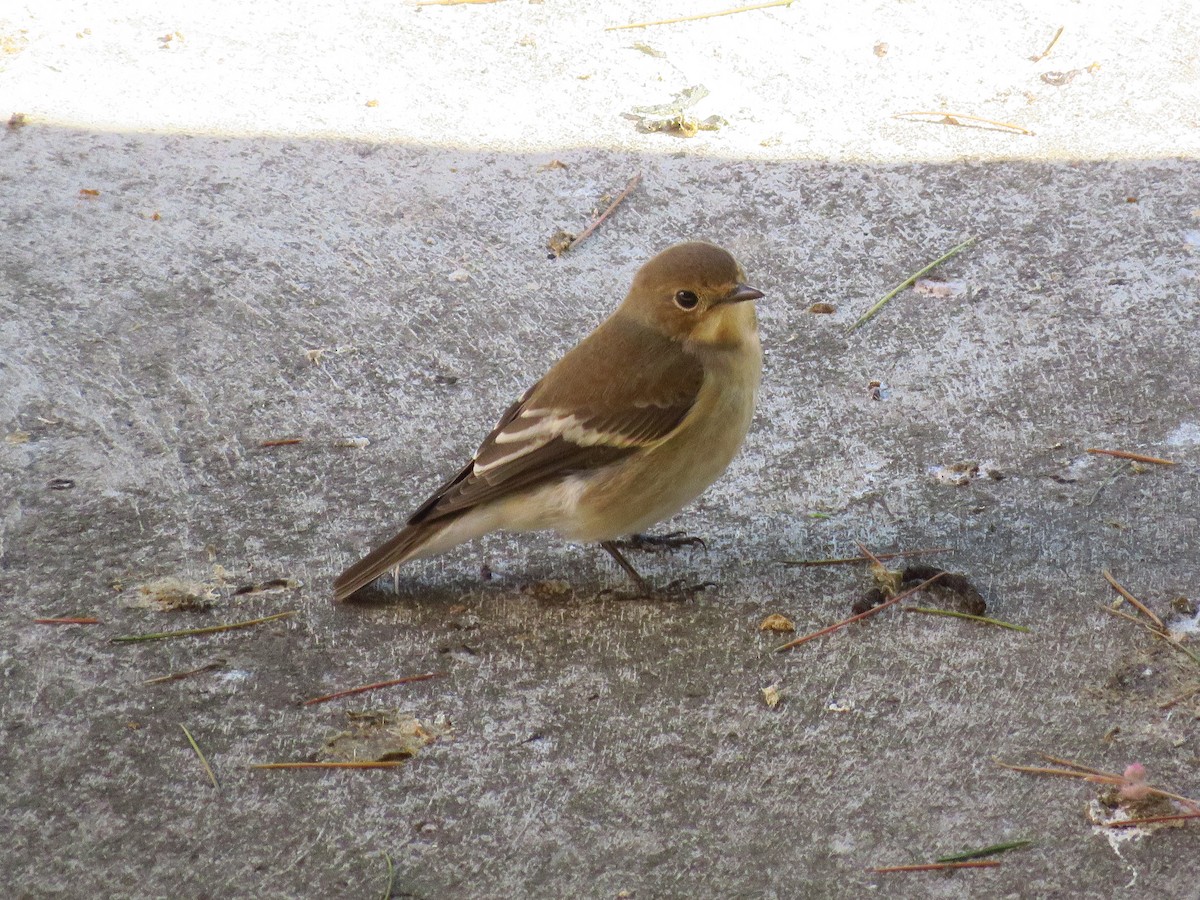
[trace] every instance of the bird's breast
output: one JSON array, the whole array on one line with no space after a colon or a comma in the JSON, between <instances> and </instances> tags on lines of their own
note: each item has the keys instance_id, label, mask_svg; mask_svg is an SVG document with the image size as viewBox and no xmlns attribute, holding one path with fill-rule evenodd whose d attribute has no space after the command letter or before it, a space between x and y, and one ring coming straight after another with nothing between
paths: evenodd
<instances>
[{"instance_id":1,"label":"bird's breast","mask_svg":"<svg viewBox=\"0 0 1200 900\"><path fill-rule=\"evenodd\" d=\"M761 373L761 354L756 335L743 343L739 347L705 355L705 378L694 405L677 430L659 444L619 461L603 475L593 480L579 498L576 527L568 536L587 541L604 540L644 530L673 515L701 493L724 472L740 448L752 420Z\"/></svg>"}]
</instances>

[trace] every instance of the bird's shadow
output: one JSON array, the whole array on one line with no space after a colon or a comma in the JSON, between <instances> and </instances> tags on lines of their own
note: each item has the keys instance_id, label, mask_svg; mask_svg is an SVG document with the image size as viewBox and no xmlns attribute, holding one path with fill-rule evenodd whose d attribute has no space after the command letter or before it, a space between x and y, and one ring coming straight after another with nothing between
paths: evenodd
<instances>
[{"instance_id":1,"label":"bird's shadow","mask_svg":"<svg viewBox=\"0 0 1200 900\"><path fill-rule=\"evenodd\" d=\"M413 578L401 578L398 585L388 576L362 589L338 605L346 608L366 610L405 607L419 607L426 610L444 609L447 613L464 603L518 599L549 606L618 602L623 603L666 603L690 600L702 592L720 588L716 582L709 581L693 584L678 580L642 590L629 583L598 578L572 583L534 578L485 581L463 578L432 583Z\"/></svg>"},{"instance_id":2,"label":"bird's shadow","mask_svg":"<svg viewBox=\"0 0 1200 900\"><path fill-rule=\"evenodd\" d=\"M411 578L401 578L397 584L390 576L386 576L364 587L338 605L347 608L366 609L418 604L424 607L450 607L460 603L466 598L508 591L512 592L509 585L495 585L465 578L433 583Z\"/></svg>"}]
</instances>

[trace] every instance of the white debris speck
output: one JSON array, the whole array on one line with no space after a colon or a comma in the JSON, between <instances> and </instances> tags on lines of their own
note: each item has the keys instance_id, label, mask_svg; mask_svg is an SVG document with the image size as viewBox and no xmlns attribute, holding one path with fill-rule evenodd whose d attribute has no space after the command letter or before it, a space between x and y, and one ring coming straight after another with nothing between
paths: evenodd
<instances>
[{"instance_id":1,"label":"white debris speck","mask_svg":"<svg viewBox=\"0 0 1200 900\"><path fill-rule=\"evenodd\" d=\"M1176 640L1181 640L1186 637L1200 634L1200 610L1199 608L1194 616L1181 618L1170 623L1170 636Z\"/></svg>"},{"instance_id":2,"label":"white debris speck","mask_svg":"<svg viewBox=\"0 0 1200 900\"><path fill-rule=\"evenodd\" d=\"M835 855L842 856L852 853L856 848L856 844L852 837L848 836L843 836L831 839L829 846L830 852Z\"/></svg>"},{"instance_id":3,"label":"white debris speck","mask_svg":"<svg viewBox=\"0 0 1200 900\"><path fill-rule=\"evenodd\" d=\"M928 467L927 472L937 480L953 485L962 486L980 478L998 479L1004 477L995 467L993 463L987 462L978 463L968 462L957 463Z\"/></svg>"},{"instance_id":4,"label":"white debris speck","mask_svg":"<svg viewBox=\"0 0 1200 900\"><path fill-rule=\"evenodd\" d=\"M469 273L464 269L458 269L447 276L449 281L457 283L460 283L468 281L470 277Z\"/></svg>"},{"instance_id":5,"label":"white debris speck","mask_svg":"<svg viewBox=\"0 0 1200 900\"><path fill-rule=\"evenodd\" d=\"M846 701L839 701L835 700L828 703L826 709L831 712L840 713L854 712L854 706L852 702Z\"/></svg>"},{"instance_id":6,"label":"white debris speck","mask_svg":"<svg viewBox=\"0 0 1200 900\"><path fill-rule=\"evenodd\" d=\"M1109 827L1110 822L1137 817L1127 806L1122 805L1112 809L1097 799L1092 799L1086 807L1086 815L1093 824L1093 834L1106 839L1112 849L1118 857L1122 857L1121 848L1124 844L1142 839L1150 835L1158 826L1153 825L1116 828Z\"/></svg>"},{"instance_id":7,"label":"white debris speck","mask_svg":"<svg viewBox=\"0 0 1200 900\"><path fill-rule=\"evenodd\" d=\"M1196 230L1195 229L1183 231L1183 239L1185 243L1193 247L1200 248L1200 230Z\"/></svg>"},{"instance_id":8,"label":"white debris speck","mask_svg":"<svg viewBox=\"0 0 1200 900\"><path fill-rule=\"evenodd\" d=\"M1078 480L1086 476L1087 470L1095 466L1097 457L1093 455L1083 455L1074 459L1066 468L1064 472L1064 477L1073 480Z\"/></svg>"},{"instance_id":9,"label":"white debris speck","mask_svg":"<svg viewBox=\"0 0 1200 900\"><path fill-rule=\"evenodd\" d=\"M1200 445L1200 424L1188 422L1180 425L1169 434L1166 439L1167 446L1176 446Z\"/></svg>"},{"instance_id":10,"label":"white debris speck","mask_svg":"<svg viewBox=\"0 0 1200 900\"><path fill-rule=\"evenodd\" d=\"M241 682L249 679L252 675L249 671L237 669L233 669L228 671L223 672L216 676L218 679L228 682Z\"/></svg>"},{"instance_id":11,"label":"white debris speck","mask_svg":"<svg viewBox=\"0 0 1200 900\"><path fill-rule=\"evenodd\" d=\"M942 299L964 295L967 291L967 283L961 280L953 281L942 281L931 279L918 279L912 289L917 293L936 298Z\"/></svg>"}]
</instances>

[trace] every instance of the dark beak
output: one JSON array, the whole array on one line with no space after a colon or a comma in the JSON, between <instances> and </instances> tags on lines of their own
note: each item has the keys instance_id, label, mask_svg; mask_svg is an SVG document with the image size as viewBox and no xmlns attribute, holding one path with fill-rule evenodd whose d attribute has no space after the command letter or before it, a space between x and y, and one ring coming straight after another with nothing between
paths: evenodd
<instances>
[{"instance_id":1,"label":"dark beak","mask_svg":"<svg viewBox=\"0 0 1200 900\"><path fill-rule=\"evenodd\" d=\"M763 298L764 294L760 291L745 284L737 284L731 293L722 299L719 303L737 303L756 300Z\"/></svg>"}]
</instances>

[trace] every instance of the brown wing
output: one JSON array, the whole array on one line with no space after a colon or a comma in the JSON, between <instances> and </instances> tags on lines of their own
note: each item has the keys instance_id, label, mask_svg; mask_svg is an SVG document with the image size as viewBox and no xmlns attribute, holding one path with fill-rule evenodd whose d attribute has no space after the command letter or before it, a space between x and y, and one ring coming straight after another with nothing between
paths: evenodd
<instances>
[{"instance_id":1,"label":"brown wing","mask_svg":"<svg viewBox=\"0 0 1200 900\"><path fill-rule=\"evenodd\" d=\"M505 413L468 464L436 492L409 518L410 525L436 520L569 474L598 469L666 438L679 426L693 406L703 381L703 366L680 345L639 324L609 319L564 358Z\"/></svg>"}]
</instances>

